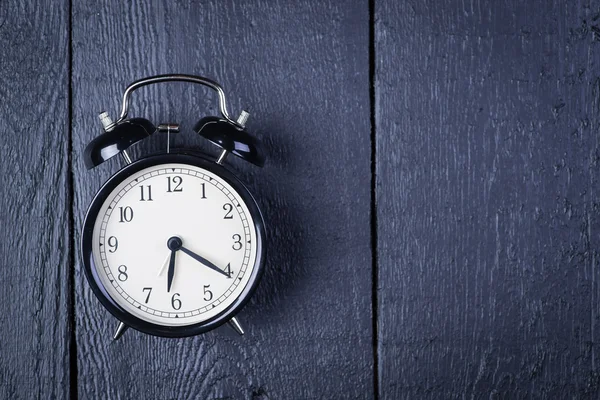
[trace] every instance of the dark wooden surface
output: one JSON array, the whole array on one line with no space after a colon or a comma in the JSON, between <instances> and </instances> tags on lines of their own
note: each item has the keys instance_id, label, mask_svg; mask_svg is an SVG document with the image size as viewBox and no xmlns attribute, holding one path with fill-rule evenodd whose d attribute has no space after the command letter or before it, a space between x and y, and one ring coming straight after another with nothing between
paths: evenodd
<instances>
[{"instance_id":1,"label":"dark wooden surface","mask_svg":"<svg viewBox=\"0 0 600 400\"><path fill-rule=\"evenodd\" d=\"M188 398L209 399L598 398L600 387L597 350L600 210L597 199L600 158L600 2L562 1L397 2L385 1L219 2L61 2L48 5L2 0L0 4L0 130L4 142L0 149L0 220L4 237L0 244L0 398ZM122 166L117 158L90 172L83 167L82 148L101 131L96 114L105 109L116 118L124 86L142 76L172 72L202 74L222 83L235 113L247 107L252 114L248 127L265 142L270 158L263 170L232 158L227 160L258 198L269 229L269 268L254 298L240 315L248 334L241 338L226 326L199 337L178 340L156 338L129 331L118 343L109 340L117 323L93 296L80 268L78 241L85 210L100 185ZM215 155L215 150L189 132L194 121L217 112L215 96L200 87L167 83L135 92L130 115L182 124L184 133L174 139L177 146L193 146ZM134 149L134 157L163 149L167 139L158 135Z\"/></svg>"},{"instance_id":2,"label":"dark wooden surface","mask_svg":"<svg viewBox=\"0 0 600 400\"><path fill-rule=\"evenodd\" d=\"M41 9L33 1L1 2L0 6L0 133L3 139L0 148L0 223L2 235L0 242L0 398L66 398L69 393L69 339L70 267L73 251L69 234L69 213L71 202L68 186L70 162L68 152L69 128L68 2L57 1L51 9Z\"/></svg>"},{"instance_id":3,"label":"dark wooden surface","mask_svg":"<svg viewBox=\"0 0 600 400\"><path fill-rule=\"evenodd\" d=\"M378 344L380 398L598 398L600 385L599 355L596 345L600 328L598 302L600 218L598 203L600 104L600 2L555 1L507 2L401 2L376 2L376 87L378 267Z\"/></svg>"},{"instance_id":4,"label":"dark wooden surface","mask_svg":"<svg viewBox=\"0 0 600 400\"><path fill-rule=\"evenodd\" d=\"M86 1L73 3L73 159L75 182L75 226L80 228L85 211L99 185L122 166L118 159L89 172L84 169L80 151L100 131L96 113L106 108L115 116L124 87L135 78L172 71L205 75L220 82L228 94L232 111L248 107L252 115L247 126L266 142L270 159L264 170L231 158L229 165L240 173L260 202L269 231L267 272L255 297L239 316L247 333L241 338L227 326L200 337L178 340L154 338L130 331L116 344L109 340L116 323L93 296L78 264L76 268L76 289L78 393L82 399L106 394L114 398L282 399L299 398L361 398L373 396L371 299L370 204L369 14L367 4L306 2L290 7L286 4L245 4L216 1L200 5L187 2L143 5L105 1ZM132 116L144 116L156 122L180 122L184 131L175 144L198 147L216 155L216 148L206 145L190 131L194 123L204 115L216 114L216 95L199 86L171 83L134 93ZM156 137L154 142L142 146L136 154L165 149L166 138Z\"/></svg>"}]
</instances>

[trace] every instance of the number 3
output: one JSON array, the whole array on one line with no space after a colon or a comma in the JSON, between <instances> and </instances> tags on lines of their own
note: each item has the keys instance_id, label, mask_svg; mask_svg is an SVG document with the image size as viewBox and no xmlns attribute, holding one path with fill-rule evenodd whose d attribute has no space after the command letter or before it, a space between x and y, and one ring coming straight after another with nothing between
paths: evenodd
<instances>
[{"instance_id":1,"label":"number 3","mask_svg":"<svg viewBox=\"0 0 600 400\"><path fill-rule=\"evenodd\" d=\"M236 251L242 249L241 236L240 234L234 234L232 237L233 241L234 239L234 243L232 246L233 249L236 250Z\"/></svg>"}]
</instances>

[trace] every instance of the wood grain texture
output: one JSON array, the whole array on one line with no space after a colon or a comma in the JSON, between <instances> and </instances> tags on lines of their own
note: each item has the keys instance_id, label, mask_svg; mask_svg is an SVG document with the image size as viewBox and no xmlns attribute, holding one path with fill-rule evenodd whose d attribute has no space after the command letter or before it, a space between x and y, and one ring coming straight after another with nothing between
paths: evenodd
<instances>
[{"instance_id":1,"label":"wood grain texture","mask_svg":"<svg viewBox=\"0 0 600 400\"><path fill-rule=\"evenodd\" d=\"M78 374L79 396L85 398L311 399L373 398L373 359L371 305L369 81L368 66L368 2L301 1L291 7L287 2L259 1L242 4L235 2L156 2L149 4L109 1L85 1L73 3L73 132L76 227L80 228L86 208L103 181L120 168L118 159L87 173L81 157L85 144L100 132L96 113L106 108L115 117L125 85L140 77L167 72L202 74L222 83L235 114L247 106L252 114L248 127L265 142L270 158L263 170L232 157L227 160L257 197L266 219L269 239L267 272L254 298L240 315L248 334L241 338L226 327L199 337L177 340L154 338L130 331L117 343L109 339L117 323L93 296L78 264L76 280ZM193 123L203 116L217 113L215 96L201 88L177 83L146 88L134 94L132 116L144 116L155 122L181 122L184 133L175 139L175 145L199 147L215 155L215 150L190 133ZM157 136L137 148L136 155L164 149L166 138Z\"/></svg>"},{"instance_id":2,"label":"wood grain texture","mask_svg":"<svg viewBox=\"0 0 600 400\"><path fill-rule=\"evenodd\" d=\"M0 148L0 175L3 181L0 196L0 224L3 236L0 245L0 398L67 398L69 391L69 354L68 311L71 244L68 231L70 204L68 180L68 3L60 0L51 8L40 7L32 1L3 1L0 5L0 46L2 54L0 61L0 130L2 137Z\"/></svg>"},{"instance_id":3,"label":"wood grain texture","mask_svg":"<svg viewBox=\"0 0 600 400\"><path fill-rule=\"evenodd\" d=\"M377 1L376 6L376 65L377 199L379 266L379 314L378 323L379 391L382 399L419 398L598 398L600 390L600 361L598 351L600 210L598 203L600 108L600 7L596 1L481 1L391 2Z\"/></svg>"}]
</instances>

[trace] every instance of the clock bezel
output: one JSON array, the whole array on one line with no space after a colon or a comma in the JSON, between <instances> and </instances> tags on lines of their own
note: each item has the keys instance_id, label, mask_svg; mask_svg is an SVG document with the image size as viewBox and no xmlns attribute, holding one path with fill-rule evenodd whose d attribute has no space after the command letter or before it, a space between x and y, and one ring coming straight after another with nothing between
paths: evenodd
<instances>
[{"instance_id":1,"label":"clock bezel","mask_svg":"<svg viewBox=\"0 0 600 400\"><path fill-rule=\"evenodd\" d=\"M264 243L265 233L264 221L259 208L254 198L243 183L228 169L200 154L181 151L149 156L139 159L123 168L107 180L95 196L87 211L84 222L81 241L82 260L86 277L94 293L104 307L116 318L130 327L146 334L163 337L185 337L197 335L214 329L226 322L237 314L247 303L253 294L264 271L265 249ZM100 277L94 260L92 247L94 225L101 207L108 197L118 185L133 174L146 168L169 163L178 163L203 168L217 175L228 183L237 192L248 208L251 215L256 234L256 257L250 278L240 295L228 307L218 314L204 321L188 325L174 326L159 325L142 319L130 313L111 297Z\"/></svg>"}]
</instances>

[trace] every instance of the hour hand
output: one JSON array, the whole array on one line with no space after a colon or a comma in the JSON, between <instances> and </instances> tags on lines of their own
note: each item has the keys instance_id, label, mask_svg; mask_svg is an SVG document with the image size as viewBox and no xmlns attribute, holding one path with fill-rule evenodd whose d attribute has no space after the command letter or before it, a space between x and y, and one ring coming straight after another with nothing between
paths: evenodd
<instances>
[{"instance_id":1,"label":"hour hand","mask_svg":"<svg viewBox=\"0 0 600 400\"><path fill-rule=\"evenodd\" d=\"M173 250L171 252L168 271L168 273L167 292L171 292L170 291L174 276L175 262L176 252L177 251Z\"/></svg>"},{"instance_id":2,"label":"hour hand","mask_svg":"<svg viewBox=\"0 0 600 400\"><path fill-rule=\"evenodd\" d=\"M180 250L191 257L198 261L204 265L220 273L229 278L229 275L221 269L211 262L195 253L184 247L181 247Z\"/></svg>"}]
</instances>

